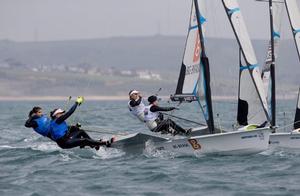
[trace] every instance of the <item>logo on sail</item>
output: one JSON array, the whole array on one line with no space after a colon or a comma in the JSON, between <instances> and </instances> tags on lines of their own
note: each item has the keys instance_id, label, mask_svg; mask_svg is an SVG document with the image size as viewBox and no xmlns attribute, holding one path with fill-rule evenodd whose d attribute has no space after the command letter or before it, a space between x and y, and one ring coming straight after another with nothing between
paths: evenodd
<instances>
[{"instance_id":1,"label":"logo on sail","mask_svg":"<svg viewBox=\"0 0 300 196\"><path fill-rule=\"evenodd\" d=\"M200 58L201 46L200 41L199 32L197 32L196 37L194 52L193 61L194 63L198 62Z\"/></svg>"}]
</instances>

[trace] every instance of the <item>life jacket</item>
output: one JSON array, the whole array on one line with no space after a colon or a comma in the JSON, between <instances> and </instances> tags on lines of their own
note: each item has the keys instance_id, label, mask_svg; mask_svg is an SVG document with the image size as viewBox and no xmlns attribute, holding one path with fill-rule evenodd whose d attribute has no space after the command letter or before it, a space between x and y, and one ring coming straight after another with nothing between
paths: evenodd
<instances>
[{"instance_id":1,"label":"life jacket","mask_svg":"<svg viewBox=\"0 0 300 196\"><path fill-rule=\"evenodd\" d=\"M140 104L137 106L132 107L130 104L130 100L128 103L128 107L131 114L137 117L139 117L137 118L143 122L145 121L144 117L144 113L145 105L144 106L143 99Z\"/></svg>"},{"instance_id":2,"label":"life jacket","mask_svg":"<svg viewBox=\"0 0 300 196\"><path fill-rule=\"evenodd\" d=\"M38 127L34 128L35 131L43 136L47 137L50 131L50 119L46 117L48 116L43 115L40 117L33 120L37 123Z\"/></svg>"},{"instance_id":3,"label":"life jacket","mask_svg":"<svg viewBox=\"0 0 300 196\"><path fill-rule=\"evenodd\" d=\"M153 105L153 104L150 105L145 107L144 112L144 116L146 124L151 131L155 129L157 127L157 123L156 120L158 119L159 113L160 112L151 112L150 109Z\"/></svg>"},{"instance_id":4,"label":"life jacket","mask_svg":"<svg viewBox=\"0 0 300 196\"><path fill-rule=\"evenodd\" d=\"M51 138L55 141L56 141L61 138L66 134L68 130L68 126L66 122L64 120L61 124L57 124L55 119L54 121L53 119L53 122L52 120L50 124L50 128Z\"/></svg>"}]
</instances>

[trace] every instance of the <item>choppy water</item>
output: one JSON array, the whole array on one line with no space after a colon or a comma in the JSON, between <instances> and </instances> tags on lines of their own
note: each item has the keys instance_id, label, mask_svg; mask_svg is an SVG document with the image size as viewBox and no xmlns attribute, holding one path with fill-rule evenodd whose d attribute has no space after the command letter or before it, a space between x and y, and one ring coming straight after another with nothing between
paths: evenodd
<instances>
[{"instance_id":1,"label":"choppy water","mask_svg":"<svg viewBox=\"0 0 300 196\"><path fill-rule=\"evenodd\" d=\"M169 154L129 154L113 149L101 149L97 152L89 149L83 149L61 150L52 142L35 134L31 129L26 129L23 125L28 111L35 105L41 105L46 111L65 104L62 102L0 102L0 195L133 195L300 195L300 187L299 183L300 175L300 154L298 150L278 149L271 149L258 155L246 156L206 156L182 157ZM128 116L126 105L127 101L113 102L85 102L69 121L74 122L79 121L90 130L92 125L97 126L95 130L115 133L132 132L136 130L147 130L134 119ZM216 113L220 113L220 118L215 121L226 127L230 127L235 117L235 105L227 102L219 102L214 105ZM279 102L278 120L281 125L290 123L293 117L294 102ZM198 115L192 106L186 106L176 113L184 116L189 111L189 118L197 120ZM94 138L107 137L110 134L100 133L90 133ZM282 116L285 110L286 117Z\"/></svg>"}]
</instances>

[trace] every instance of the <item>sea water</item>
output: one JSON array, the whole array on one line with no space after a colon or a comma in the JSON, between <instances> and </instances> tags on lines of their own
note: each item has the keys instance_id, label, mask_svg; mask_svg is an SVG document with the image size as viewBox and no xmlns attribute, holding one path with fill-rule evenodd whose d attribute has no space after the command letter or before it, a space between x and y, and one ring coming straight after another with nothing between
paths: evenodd
<instances>
[{"instance_id":1,"label":"sea water","mask_svg":"<svg viewBox=\"0 0 300 196\"><path fill-rule=\"evenodd\" d=\"M98 151L89 148L81 149L77 148L68 150L61 149L54 143L46 138L41 137L30 129L24 127L26 117L31 108L36 105L43 107L46 113L57 107L67 107L63 101L49 102L23 102L1 101L0 109L0 195L103 195L107 196L114 195L231 195L300 195L300 150L282 149L270 149L259 154L248 156L209 156L205 155L185 156L175 155L171 153L153 154L146 150L140 154L129 154L116 149L108 149L102 148ZM129 115L126 101L102 101L96 102L86 101L67 122L72 123L80 122L83 128L96 132L89 132L93 138L108 138L114 135L132 133L137 131L148 132L147 128L137 120ZM235 121L236 115L236 104L232 101L219 101L214 103L215 119L216 125L230 130ZM292 122L295 105L294 101L280 101L278 109L278 123L282 126L288 126L281 131L290 131L288 125ZM172 114L200 122L204 122L196 104L186 104ZM189 124L181 120L177 122L185 127L197 125ZM162 105L170 105L166 101Z\"/></svg>"}]
</instances>

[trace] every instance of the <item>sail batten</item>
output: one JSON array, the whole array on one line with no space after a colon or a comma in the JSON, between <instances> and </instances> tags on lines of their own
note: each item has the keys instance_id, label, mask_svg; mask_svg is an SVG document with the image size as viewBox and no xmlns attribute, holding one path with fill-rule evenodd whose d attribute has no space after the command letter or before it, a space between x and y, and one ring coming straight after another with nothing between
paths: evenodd
<instances>
[{"instance_id":1,"label":"sail batten","mask_svg":"<svg viewBox=\"0 0 300 196\"><path fill-rule=\"evenodd\" d=\"M266 97L256 57L245 23L238 4L236 0L222 0L225 8L226 13L228 17L237 40L239 44L243 58L245 61L245 65L240 65L239 97L238 106L238 113L237 120L240 125L255 124L261 124L266 121L270 121ZM245 116L238 116L243 115Z\"/></svg>"}]
</instances>

